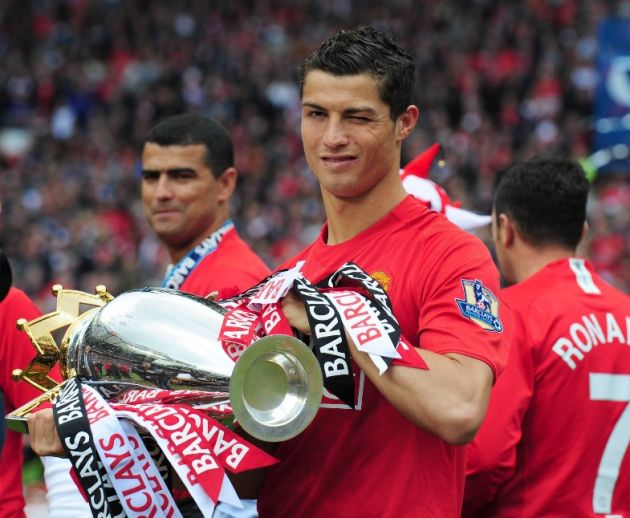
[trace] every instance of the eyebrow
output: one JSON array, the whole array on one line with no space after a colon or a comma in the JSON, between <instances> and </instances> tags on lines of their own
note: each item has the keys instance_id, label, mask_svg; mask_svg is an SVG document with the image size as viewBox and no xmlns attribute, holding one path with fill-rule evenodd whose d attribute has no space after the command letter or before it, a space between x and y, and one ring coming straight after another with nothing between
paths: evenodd
<instances>
[{"instance_id":1,"label":"eyebrow","mask_svg":"<svg viewBox=\"0 0 630 518\"><path fill-rule=\"evenodd\" d=\"M179 173L183 173L187 172L196 173L196 171L194 168L186 167L175 167L168 169L153 169L143 168L141 172L142 174L159 173L164 171L168 174Z\"/></svg>"},{"instance_id":2,"label":"eyebrow","mask_svg":"<svg viewBox=\"0 0 630 518\"><path fill-rule=\"evenodd\" d=\"M345 109L343 112L344 115L355 115L360 113L365 114L377 115L377 113L373 108L369 106L363 107L353 107ZM327 112L328 110L321 106L315 103L306 101L302 103L302 107L306 107L321 111Z\"/></svg>"}]
</instances>

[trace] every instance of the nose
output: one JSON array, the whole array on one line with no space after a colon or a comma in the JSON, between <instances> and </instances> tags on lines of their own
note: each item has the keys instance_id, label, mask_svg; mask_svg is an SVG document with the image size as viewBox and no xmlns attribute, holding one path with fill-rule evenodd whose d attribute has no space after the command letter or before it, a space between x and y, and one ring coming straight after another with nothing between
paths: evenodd
<instances>
[{"instance_id":1,"label":"nose","mask_svg":"<svg viewBox=\"0 0 630 518\"><path fill-rule=\"evenodd\" d=\"M331 117L327 122L324 135L323 142L326 147L333 149L337 149L348 144L348 135L345 126L341 120L337 120Z\"/></svg>"},{"instance_id":2,"label":"nose","mask_svg":"<svg viewBox=\"0 0 630 518\"><path fill-rule=\"evenodd\" d=\"M173 197L173 193L168 176L168 175L161 173L156 184L155 195L158 200L165 200L169 199Z\"/></svg>"}]
</instances>

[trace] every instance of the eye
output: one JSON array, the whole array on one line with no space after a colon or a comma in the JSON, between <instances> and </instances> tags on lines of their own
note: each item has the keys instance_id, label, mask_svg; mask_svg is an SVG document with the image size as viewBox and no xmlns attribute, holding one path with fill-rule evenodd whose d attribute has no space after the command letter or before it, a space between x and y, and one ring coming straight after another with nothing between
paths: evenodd
<instances>
[{"instance_id":1,"label":"eye","mask_svg":"<svg viewBox=\"0 0 630 518\"><path fill-rule=\"evenodd\" d=\"M176 169L169 171L169 177L174 180L179 181L186 181L194 179L196 176L196 172L192 169Z\"/></svg>"},{"instance_id":2,"label":"eye","mask_svg":"<svg viewBox=\"0 0 630 518\"><path fill-rule=\"evenodd\" d=\"M309 118L317 119L324 118L326 114L324 111L318 110L311 110L307 111L306 116Z\"/></svg>"},{"instance_id":3,"label":"eye","mask_svg":"<svg viewBox=\"0 0 630 518\"><path fill-rule=\"evenodd\" d=\"M366 124L372 122L371 118L367 116L357 115L350 115L348 118L350 121L361 124Z\"/></svg>"},{"instance_id":4,"label":"eye","mask_svg":"<svg viewBox=\"0 0 630 518\"><path fill-rule=\"evenodd\" d=\"M142 177L143 181L149 182L151 181L155 181L159 178L159 173L155 171L142 171Z\"/></svg>"}]
</instances>

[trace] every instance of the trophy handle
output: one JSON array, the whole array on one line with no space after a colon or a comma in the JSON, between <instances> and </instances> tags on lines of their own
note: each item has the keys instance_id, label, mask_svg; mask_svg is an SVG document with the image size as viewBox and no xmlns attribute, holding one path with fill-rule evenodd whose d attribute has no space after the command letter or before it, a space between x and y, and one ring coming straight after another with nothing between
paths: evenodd
<instances>
[{"instance_id":1,"label":"trophy handle","mask_svg":"<svg viewBox=\"0 0 630 518\"><path fill-rule=\"evenodd\" d=\"M11 412L6 417L7 428L20 433L29 434L27 417L33 409L45 402L52 402L57 396L66 381L56 386Z\"/></svg>"},{"instance_id":2,"label":"trophy handle","mask_svg":"<svg viewBox=\"0 0 630 518\"><path fill-rule=\"evenodd\" d=\"M273 335L259 339L244 351L236 363L230 379L230 401L237 423L253 437L269 442L281 442L296 436L308 426L315 416L319 408L323 392L323 378L320 365L312 351L297 338L285 335Z\"/></svg>"}]
</instances>

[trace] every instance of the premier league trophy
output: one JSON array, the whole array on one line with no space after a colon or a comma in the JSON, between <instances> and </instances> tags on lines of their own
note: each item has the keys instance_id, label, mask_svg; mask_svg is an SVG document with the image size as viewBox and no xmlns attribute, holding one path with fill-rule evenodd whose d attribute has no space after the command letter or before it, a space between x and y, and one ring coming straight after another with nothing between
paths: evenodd
<instances>
[{"instance_id":1,"label":"premier league trophy","mask_svg":"<svg viewBox=\"0 0 630 518\"><path fill-rule=\"evenodd\" d=\"M177 403L186 403L225 423L234 419L251 436L267 441L283 441L295 436L306 428L318 410L322 394L322 373L314 354L299 339L284 335L264 336L245 349L236 361L227 352L226 343L219 338L226 310L215 302L173 290L150 288L129 291L113 298L102 285L96 288L96 295L65 289L57 285L52 289L57 298L57 311L28 322L21 320L17 325L28 334L39 354L24 370L14 370L14 378L26 381L46 392L41 396L7 416L8 427L27 433L26 415L44 401L54 400L61 387L48 375L51 368L59 361L64 380L75 377L96 389L106 400L115 401L131 391L142 389L161 389L172 396L180 394ZM234 413L213 415L213 409L227 407ZM58 336L63 328L67 328L59 341Z\"/></svg>"}]
</instances>

